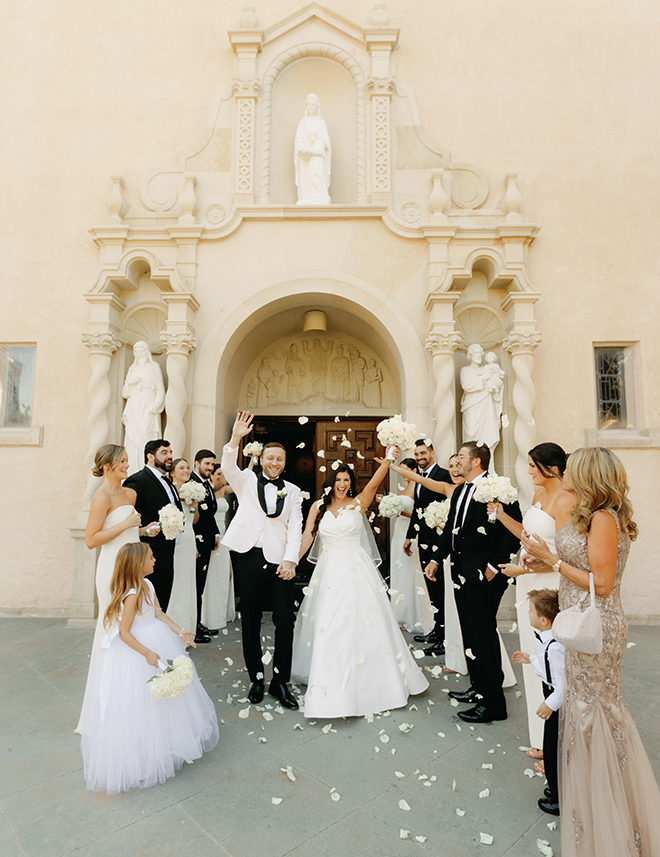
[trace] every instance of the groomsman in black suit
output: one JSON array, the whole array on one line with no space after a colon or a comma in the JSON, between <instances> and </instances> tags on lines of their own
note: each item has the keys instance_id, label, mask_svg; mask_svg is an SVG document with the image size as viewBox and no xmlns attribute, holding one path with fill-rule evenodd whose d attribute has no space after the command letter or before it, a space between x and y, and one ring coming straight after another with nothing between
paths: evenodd
<instances>
[{"instance_id":1,"label":"groomsman in black suit","mask_svg":"<svg viewBox=\"0 0 660 857\"><path fill-rule=\"evenodd\" d=\"M416 539L422 571L434 556L435 532L426 523L422 513L432 501L443 500L442 496L416 482L414 498L414 505L403 549L408 556L412 556L413 550L412 541ZM444 653L444 627L445 623L444 608L444 583L441 575L439 580L426 578L426 584L431 602L436 611L434 615L435 621L434 627L427 635L416 635L413 639L417 642L430 644L425 650L426 655L440 655ZM415 444L414 456L420 474L435 481L451 483L451 478L449 472L435 463L435 455L432 443L424 439L418 439Z\"/></svg>"},{"instance_id":2,"label":"groomsman in black suit","mask_svg":"<svg viewBox=\"0 0 660 857\"><path fill-rule=\"evenodd\" d=\"M157 439L147 442L144 449L145 467L127 478L123 484L127 487L135 490L137 495L135 506L143 521L158 522L160 508L172 503L182 510L181 502L176 489L170 479L169 474L172 469L173 455L169 440ZM155 560L154 570L150 576L163 612L167 610L173 582L175 540L166 540L159 528L147 526L147 531L140 539L151 547Z\"/></svg>"},{"instance_id":3,"label":"groomsman in black suit","mask_svg":"<svg viewBox=\"0 0 660 857\"><path fill-rule=\"evenodd\" d=\"M453 492L447 524L440 535L434 534L434 543L438 548L424 572L432 580L446 556L450 556L457 606L471 683L471 687L465 692L450 692L450 696L461 702L474 704L472 708L458 713L460 718L472 724L507 719L506 703L502 687L503 678L500 644L497 632L497 613L501 599L510 579L500 571L500 564L509 562L511 554L519 550L521 542L498 521L488 521L487 504L472 499L479 480L488 475L490 452L487 446L470 441L462 445L458 455L460 474L467 480ZM522 520L519 504L515 502L504 506L506 513L515 520Z\"/></svg>"},{"instance_id":4,"label":"groomsman in black suit","mask_svg":"<svg viewBox=\"0 0 660 857\"><path fill-rule=\"evenodd\" d=\"M220 541L220 535L215 516L217 509L217 501L210 480L215 462L215 453L208 449L201 449L196 453L194 461L194 470L190 477L204 486L207 495L198 505L199 516L194 528L197 549L196 572L197 616L197 642L207 642L210 637L218 635L218 629L208 629L201 622L202 598L206 582L211 553L219 547Z\"/></svg>"}]
</instances>

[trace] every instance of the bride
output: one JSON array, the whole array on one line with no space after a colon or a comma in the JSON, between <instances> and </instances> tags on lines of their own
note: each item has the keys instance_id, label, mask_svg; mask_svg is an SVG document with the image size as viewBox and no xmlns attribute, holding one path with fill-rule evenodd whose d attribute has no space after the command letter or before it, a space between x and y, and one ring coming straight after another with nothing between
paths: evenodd
<instances>
[{"instance_id":1,"label":"bride","mask_svg":"<svg viewBox=\"0 0 660 857\"><path fill-rule=\"evenodd\" d=\"M409 695L422 693L428 686L428 682L416 664L400 631L387 595L387 588L373 561L380 562L372 535L364 516L391 463L385 459L361 493L357 494L355 475L346 464L339 464L326 480L323 496L310 510L301 546L301 558L317 536L311 558L316 567L300 609L295 629L292 672L295 679L307 685L304 709L305 717L331 718L363 715L405 706Z\"/></svg>"}]
</instances>

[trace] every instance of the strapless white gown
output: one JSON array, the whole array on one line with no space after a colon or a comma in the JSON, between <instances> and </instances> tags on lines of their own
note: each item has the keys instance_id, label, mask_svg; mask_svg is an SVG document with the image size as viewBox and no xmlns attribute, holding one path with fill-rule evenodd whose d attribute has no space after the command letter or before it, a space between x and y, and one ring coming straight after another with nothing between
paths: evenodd
<instances>
[{"instance_id":1,"label":"strapless white gown","mask_svg":"<svg viewBox=\"0 0 660 857\"><path fill-rule=\"evenodd\" d=\"M230 556L228 548L221 544L211 554L202 601L202 623L208 628L215 629L224 628L227 624L235 619L235 602L233 576L231 572ZM215 517L221 539L225 531L225 516L228 509L228 502L224 497L217 500L218 507Z\"/></svg>"},{"instance_id":2,"label":"strapless white gown","mask_svg":"<svg viewBox=\"0 0 660 857\"><path fill-rule=\"evenodd\" d=\"M390 580L392 609L397 620L408 632L418 634L428 634L434 626L434 615L417 551L410 557L404 553L403 548L410 519L401 515L394 522L390 553ZM412 512L414 504L413 498L406 495L401 495L404 511Z\"/></svg>"},{"instance_id":3,"label":"strapless white gown","mask_svg":"<svg viewBox=\"0 0 660 857\"><path fill-rule=\"evenodd\" d=\"M98 605L98 613L89 666L84 698L78 725L75 731L79 733L82 726L87 698L90 676L100 649L101 642L105 634L105 629L103 625L103 618L110 601L110 585L114 569L116 557L119 550L123 545L139 541L139 527L132 527L125 530L114 539L101 547L97 562L95 582ZM103 525L102 530L110 529L125 520L134 510L133 505L122 505L112 510L107 516Z\"/></svg>"},{"instance_id":4,"label":"strapless white gown","mask_svg":"<svg viewBox=\"0 0 660 857\"><path fill-rule=\"evenodd\" d=\"M194 509L184 503L183 508L185 519L184 530L175 546L173 584L167 611L167 615L182 628L195 632L197 624L196 577L196 542L193 528L194 514Z\"/></svg>"},{"instance_id":5,"label":"strapless white gown","mask_svg":"<svg viewBox=\"0 0 660 857\"><path fill-rule=\"evenodd\" d=\"M537 650L538 642L529 621L528 591L536 589L558 589L560 578L559 572L550 571L525 574L516 577L516 601L517 617L520 639L520 650L532 654ZM543 745L543 736L544 722L536 713L543 699L542 683L531 664L523 664L523 675L528 718L530 746L540 749ZM526 532L537 535L546 542L552 552L556 553L555 543L556 529L556 520L541 509L542 504L538 503L528 509L523 516L523 527Z\"/></svg>"},{"instance_id":6,"label":"strapless white gown","mask_svg":"<svg viewBox=\"0 0 660 857\"><path fill-rule=\"evenodd\" d=\"M363 715L405 706L409 695L422 693L428 686L428 682L414 660L400 631L387 595L387 587L370 557L361 544L363 518L358 510L346 508L336 517L327 510L320 523L321 552L297 618L294 639L292 674L294 679L307 685L304 710L305 717L331 718Z\"/></svg>"}]
</instances>

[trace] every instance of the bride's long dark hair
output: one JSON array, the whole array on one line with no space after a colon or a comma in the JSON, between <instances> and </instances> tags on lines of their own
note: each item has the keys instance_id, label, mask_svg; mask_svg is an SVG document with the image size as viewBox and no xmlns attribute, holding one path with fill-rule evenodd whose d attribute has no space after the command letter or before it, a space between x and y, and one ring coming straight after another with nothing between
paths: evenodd
<instances>
[{"instance_id":1,"label":"bride's long dark hair","mask_svg":"<svg viewBox=\"0 0 660 857\"><path fill-rule=\"evenodd\" d=\"M338 465L336 469L331 471L324 481L323 488L323 494L319 501L319 510L317 514L312 536L315 537L321 520L325 512L333 499L333 490L338 474L345 473L349 474L350 484L348 492L348 497L356 497L358 493L354 471L346 464L342 462Z\"/></svg>"}]
</instances>

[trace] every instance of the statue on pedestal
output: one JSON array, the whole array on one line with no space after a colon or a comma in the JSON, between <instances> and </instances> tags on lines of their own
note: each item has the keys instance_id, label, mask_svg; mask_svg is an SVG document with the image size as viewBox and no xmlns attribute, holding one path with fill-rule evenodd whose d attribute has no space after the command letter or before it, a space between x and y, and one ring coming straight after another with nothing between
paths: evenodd
<instances>
[{"instance_id":1,"label":"statue on pedestal","mask_svg":"<svg viewBox=\"0 0 660 857\"><path fill-rule=\"evenodd\" d=\"M298 193L298 204L330 204L330 198L328 193L331 171L331 143L326 123L321 115L319 99L314 93L307 95L304 115L297 127L294 148L295 180Z\"/></svg>"},{"instance_id":2,"label":"statue on pedestal","mask_svg":"<svg viewBox=\"0 0 660 857\"><path fill-rule=\"evenodd\" d=\"M164 408L165 390L160 366L154 361L147 343L139 340L133 347L134 360L128 370L122 391L122 397L127 401L121 418L125 428L125 437L124 444L128 453L130 474L142 469L144 462L144 446L150 440L159 438L161 434L161 420L160 415Z\"/></svg>"},{"instance_id":3,"label":"statue on pedestal","mask_svg":"<svg viewBox=\"0 0 660 857\"><path fill-rule=\"evenodd\" d=\"M461 401L462 423L462 441L474 440L489 447L492 455L500 440L500 432L504 379L505 373L497 363L495 354L491 351L486 358L486 365L482 366L484 352L482 346L477 343L468 346L467 355L470 364L460 370L460 383L464 392Z\"/></svg>"}]
</instances>

